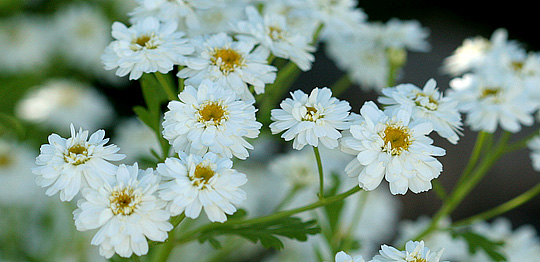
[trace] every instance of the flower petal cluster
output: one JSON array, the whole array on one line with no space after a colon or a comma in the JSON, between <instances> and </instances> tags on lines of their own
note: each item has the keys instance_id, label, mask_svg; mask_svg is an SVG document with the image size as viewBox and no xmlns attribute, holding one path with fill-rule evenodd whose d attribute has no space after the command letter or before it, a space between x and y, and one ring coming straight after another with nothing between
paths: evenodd
<instances>
[{"instance_id":1,"label":"flower petal cluster","mask_svg":"<svg viewBox=\"0 0 540 262\"><path fill-rule=\"evenodd\" d=\"M375 256L371 262L421 262L439 262L443 252L443 250L432 252L429 248L424 246L424 241L407 241L404 252L393 247L385 245L382 245L379 251L380 254Z\"/></svg>"},{"instance_id":2,"label":"flower petal cluster","mask_svg":"<svg viewBox=\"0 0 540 262\"><path fill-rule=\"evenodd\" d=\"M408 106L394 112L382 111L373 102L369 101L362 106L357 120L351 126L349 132L341 139L341 148L344 152L357 155L348 165L345 170L349 176L358 177L359 186L367 190L372 190L378 187L384 177L389 182L391 194L405 194L409 189L415 193L431 190L431 180L438 177L442 170L442 164L433 156L441 156L445 154L444 149L431 145L433 141L427 136L432 130L432 124L424 121L411 121L411 110Z\"/></svg>"},{"instance_id":3,"label":"flower petal cluster","mask_svg":"<svg viewBox=\"0 0 540 262\"><path fill-rule=\"evenodd\" d=\"M527 146L530 150L530 156L534 170L540 172L540 136L537 135L529 141Z\"/></svg>"},{"instance_id":4,"label":"flower petal cluster","mask_svg":"<svg viewBox=\"0 0 540 262\"><path fill-rule=\"evenodd\" d=\"M227 158L221 158L211 152L207 153L202 156L191 154L189 155L179 152L179 158L167 158L164 163L158 164L157 171L163 177L164 183L160 186L159 195L161 198L170 202L167 207L171 214L175 215L185 212L186 217L193 218L197 218L203 208L209 220L213 222L225 222L227 219L226 214L230 215L236 212L236 206L246 199L246 193L239 188L247 182L247 178L244 174L232 169L233 162Z\"/></svg>"},{"instance_id":5,"label":"flower petal cluster","mask_svg":"<svg viewBox=\"0 0 540 262\"><path fill-rule=\"evenodd\" d=\"M158 198L156 191L159 187L160 177L154 174L153 169L140 170L137 164L127 166L122 164L117 169L112 183L104 183L100 188L86 188L82 193L83 198L76 203L78 207L73 213L77 230L84 231L100 228L92 239L91 244L99 247L100 255L110 258L116 253L122 257L129 257L133 254L139 256L147 254L149 249L147 239L155 241L164 241L168 236L167 232L174 227L169 223L170 213L165 210L166 202Z\"/></svg>"},{"instance_id":6,"label":"flower petal cluster","mask_svg":"<svg viewBox=\"0 0 540 262\"><path fill-rule=\"evenodd\" d=\"M365 262L365 260L361 257L363 256L357 256L353 258L345 252L343 251L339 251L341 252L336 253L335 260L335 262Z\"/></svg>"},{"instance_id":7,"label":"flower petal cluster","mask_svg":"<svg viewBox=\"0 0 540 262\"><path fill-rule=\"evenodd\" d=\"M178 152L182 151L202 155L210 151L225 157L230 158L234 156L240 159L246 159L249 155L247 149L253 149L253 146L244 138L257 138L262 124L256 121L255 114L256 110L252 101L248 102L239 99L233 91L209 80L204 80L197 89L192 86L187 86L178 96L181 101L171 101L168 105L168 111L164 113L163 130L163 135L174 148Z\"/></svg>"},{"instance_id":8,"label":"flower petal cluster","mask_svg":"<svg viewBox=\"0 0 540 262\"><path fill-rule=\"evenodd\" d=\"M124 159L125 155L117 153L119 149L115 144L106 145L109 139L105 137L105 130L99 130L88 137L89 132L80 128L79 132L75 132L75 128L71 124L71 137L67 139L63 138L56 134L51 134L48 138L49 144L42 145L40 149L40 155L37 156L36 161L37 167L32 169L33 173L37 176L36 181L39 186L43 187L47 187L46 194L50 196L59 192L61 201L70 201L77 195L82 188L88 186L94 188L98 188L105 182L109 182L113 179L116 167L108 161L118 161Z\"/></svg>"},{"instance_id":9,"label":"flower petal cluster","mask_svg":"<svg viewBox=\"0 0 540 262\"><path fill-rule=\"evenodd\" d=\"M172 70L174 65L181 64L185 55L190 54L195 50L192 45L183 37L184 33L176 31L178 25L174 22L161 22L157 19L153 17L148 17L128 27L119 22L114 22L112 26L112 35L115 40L109 44L101 58L107 70L117 69L116 75L121 76L129 75L129 80L135 80L140 78L143 73L155 73L153 72L167 73Z\"/></svg>"},{"instance_id":10,"label":"flower petal cluster","mask_svg":"<svg viewBox=\"0 0 540 262\"><path fill-rule=\"evenodd\" d=\"M400 107L407 106L412 108L412 120L427 121L433 123L433 128L441 137L445 138L454 145L459 141L459 135L462 135L462 128L461 115L457 108L458 101L448 97L443 97L443 94L437 90L435 79L429 79L422 89L412 84L401 84L394 87L384 88L382 91L383 96L379 97L378 101L385 106L385 110L399 110Z\"/></svg>"},{"instance_id":11,"label":"flower petal cluster","mask_svg":"<svg viewBox=\"0 0 540 262\"><path fill-rule=\"evenodd\" d=\"M234 26L234 30L238 35L238 39L248 39L257 43L270 50L271 54L279 58L289 59L293 62L303 71L307 71L311 69L312 63L315 59L313 54L315 47L311 45L312 35L307 35L303 32L294 30L289 27L287 23L286 17L277 13L268 13L263 16L252 6L246 7L247 20L238 21Z\"/></svg>"},{"instance_id":12,"label":"flower petal cluster","mask_svg":"<svg viewBox=\"0 0 540 262\"><path fill-rule=\"evenodd\" d=\"M208 79L218 83L222 86L234 90L236 94L244 100L255 100L247 85L253 86L256 93L259 94L264 93L265 84L273 83L276 77L277 68L268 64L267 60L269 55L268 49L262 48L255 48L255 43L251 41L234 41L232 37L223 32L213 35L208 35L192 38L191 41L195 49L195 53L187 57L185 62L186 67L179 71L177 76L181 78L185 78L185 84L197 86L205 79Z\"/></svg>"},{"instance_id":13,"label":"flower petal cluster","mask_svg":"<svg viewBox=\"0 0 540 262\"><path fill-rule=\"evenodd\" d=\"M280 109L273 109L271 112L271 118L274 122L270 124L271 133L276 134L285 131L281 136L287 141L293 140L293 149L301 150L306 145L310 145L316 147L321 143L330 149L332 149L338 146L338 139L342 137L340 130L348 129L350 125L348 121L350 106L347 101L341 101L333 97L330 88L324 87L322 88L314 88L309 95L305 93L301 90L297 90L291 93L292 98L287 98L281 102Z\"/></svg>"}]
</instances>

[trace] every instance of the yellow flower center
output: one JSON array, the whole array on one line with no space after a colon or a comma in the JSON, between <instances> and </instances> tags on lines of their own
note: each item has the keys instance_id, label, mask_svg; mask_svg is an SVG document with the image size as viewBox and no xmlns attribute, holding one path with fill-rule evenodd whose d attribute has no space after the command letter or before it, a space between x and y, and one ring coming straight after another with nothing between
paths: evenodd
<instances>
[{"instance_id":1,"label":"yellow flower center","mask_svg":"<svg viewBox=\"0 0 540 262\"><path fill-rule=\"evenodd\" d=\"M9 166L12 162L12 161L11 157L7 154L0 154L0 168Z\"/></svg>"},{"instance_id":2,"label":"yellow flower center","mask_svg":"<svg viewBox=\"0 0 540 262\"><path fill-rule=\"evenodd\" d=\"M429 96L423 93L418 92L414 100L417 106L423 107L429 110L433 111L437 109L438 107L438 101L431 96L429 94Z\"/></svg>"},{"instance_id":3,"label":"yellow flower center","mask_svg":"<svg viewBox=\"0 0 540 262\"><path fill-rule=\"evenodd\" d=\"M238 67L242 66L244 62L243 56L236 51L229 48L221 48L223 49L216 48L214 51L213 56L211 60L213 64L218 66L221 72L228 74L234 71Z\"/></svg>"},{"instance_id":4,"label":"yellow flower center","mask_svg":"<svg viewBox=\"0 0 540 262\"><path fill-rule=\"evenodd\" d=\"M400 155L403 151L407 150L412 143L410 131L407 127L395 125L388 125L384 131L382 132L381 137L383 138L384 144L383 150L393 155Z\"/></svg>"},{"instance_id":5,"label":"yellow flower center","mask_svg":"<svg viewBox=\"0 0 540 262\"><path fill-rule=\"evenodd\" d=\"M268 34L272 40L279 40L283 39L282 29L274 26L269 26L268 30L269 30Z\"/></svg>"},{"instance_id":6,"label":"yellow flower center","mask_svg":"<svg viewBox=\"0 0 540 262\"><path fill-rule=\"evenodd\" d=\"M211 167L203 163L199 163L196 167L194 172L191 178L191 181L198 187L205 187L207 183L208 184L210 179L215 175L215 173Z\"/></svg>"},{"instance_id":7,"label":"yellow flower center","mask_svg":"<svg viewBox=\"0 0 540 262\"><path fill-rule=\"evenodd\" d=\"M499 94L500 96L501 88L497 87L484 87L480 96L480 99L491 98L496 98Z\"/></svg>"},{"instance_id":8,"label":"yellow flower center","mask_svg":"<svg viewBox=\"0 0 540 262\"><path fill-rule=\"evenodd\" d=\"M109 198L110 203L110 207L114 215L131 215L136 209L141 200L141 195L136 193L134 188L130 186L127 186L120 189L115 187Z\"/></svg>"},{"instance_id":9,"label":"yellow flower center","mask_svg":"<svg viewBox=\"0 0 540 262\"><path fill-rule=\"evenodd\" d=\"M305 106L306 110L306 114L302 117L302 120L306 121L310 121L314 122L321 117L321 116L316 108L311 106Z\"/></svg>"},{"instance_id":10,"label":"yellow flower center","mask_svg":"<svg viewBox=\"0 0 540 262\"><path fill-rule=\"evenodd\" d=\"M514 71L518 71L518 72L522 70L524 66L524 62L520 61L512 61L511 63L511 67L512 67Z\"/></svg>"},{"instance_id":11,"label":"yellow flower center","mask_svg":"<svg viewBox=\"0 0 540 262\"><path fill-rule=\"evenodd\" d=\"M159 46L154 42L156 41L152 41L154 35L147 35L145 34L141 35L132 41L132 44L131 49L134 51L138 51L144 49L144 48L149 49L155 49Z\"/></svg>"},{"instance_id":12,"label":"yellow flower center","mask_svg":"<svg viewBox=\"0 0 540 262\"><path fill-rule=\"evenodd\" d=\"M217 101L209 101L204 103L198 111L199 117L199 122L203 123L207 125L218 125L224 120L228 119L228 112L224 106L222 106L220 101L216 102Z\"/></svg>"},{"instance_id":13,"label":"yellow flower center","mask_svg":"<svg viewBox=\"0 0 540 262\"><path fill-rule=\"evenodd\" d=\"M73 165L78 165L86 163L90 158L88 154L87 148L83 145L79 144L75 144L69 148L67 153L64 154L64 161Z\"/></svg>"}]
</instances>

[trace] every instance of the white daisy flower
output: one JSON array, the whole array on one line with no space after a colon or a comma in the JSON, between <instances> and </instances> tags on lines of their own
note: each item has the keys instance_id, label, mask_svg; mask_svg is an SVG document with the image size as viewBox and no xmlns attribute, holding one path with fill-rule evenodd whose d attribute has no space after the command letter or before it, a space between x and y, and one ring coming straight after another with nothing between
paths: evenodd
<instances>
[{"instance_id":1,"label":"white daisy flower","mask_svg":"<svg viewBox=\"0 0 540 262\"><path fill-rule=\"evenodd\" d=\"M268 13L263 16L252 6L246 7L247 20L237 22L234 26L234 31L239 34L236 38L243 39L248 39L254 41L264 47L269 49L274 56L290 60L298 66L302 71L306 71L310 70L315 58L313 54L315 47L310 44L312 40L312 35L306 33L299 30L294 30L288 26L287 21L285 16L275 13Z\"/></svg>"},{"instance_id":2,"label":"white daisy flower","mask_svg":"<svg viewBox=\"0 0 540 262\"><path fill-rule=\"evenodd\" d=\"M318 147L319 141L325 146L332 149L338 146L338 139L342 137L341 133L337 130L344 130L349 128L348 118L351 107L347 101L341 101L333 97L330 89L326 87L321 88L314 88L309 95L305 93L301 90L297 90L291 93L292 98L287 98L280 103L281 109L273 109L271 112L271 120L275 122L270 124L271 133L276 134L285 131L281 136L287 141L293 140L293 149L301 150L306 145Z\"/></svg>"},{"instance_id":3,"label":"white daisy flower","mask_svg":"<svg viewBox=\"0 0 540 262\"><path fill-rule=\"evenodd\" d=\"M408 106L412 108L412 120L427 121L433 123L433 128L441 137L445 138L454 145L459 141L459 135L462 135L462 127L461 116L457 108L458 101L448 97L443 97L443 94L437 90L436 81L433 79L429 79L422 89L412 84L402 84L389 88L384 88L382 91L383 96L379 97L378 101L382 104L386 105L384 110L398 110L402 106Z\"/></svg>"},{"instance_id":4,"label":"white daisy flower","mask_svg":"<svg viewBox=\"0 0 540 262\"><path fill-rule=\"evenodd\" d=\"M133 166L120 165L114 175L114 180L110 183L104 183L99 189L87 188L82 191L83 199L79 200L77 204L78 208L73 212L76 228L80 231L85 231L100 228L93 238L91 244L99 247L100 255L110 258L116 253L122 257L129 257L133 254L140 256L148 254L148 239L155 241L165 241L168 236L167 232L174 228L168 221L170 213L165 210L166 202L157 197L157 192L159 185L160 177L154 174L153 169L140 170L135 162Z\"/></svg>"},{"instance_id":5,"label":"white daisy flower","mask_svg":"<svg viewBox=\"0 0 540 262\"><path fill-rule=\"evenodd\" d=\"M244 138L257 138L262 124L256 121L255 114L256 110L252 101L248 102L238 99L236 95L232 90L223 88L221 85L205 79L196 90L193 86L186 86L185 90L178 95L180 101L171 101L168 105L168 111L164 113L163 130L163 135L178 153L182 151L202 155L209 151L224 157L230 158L234 156L240 159L246 159L249 155L248 150L254 147Z\"/></svg>"},{"instance_id":6,"label":"white daisy flower","mask_svg":"<svg viewBox=\"0 0 540 262\"><path fill-rule=\"evenodd\" d=\"M102 130L98 130L88 138L89 132L81 129L76 133L73 125L71 125L71 137L67 139L63 138L56 134L51 134L48 138L49 144L42 145L40 149L40 155L37 156L36 163L38 166L32 169L33 173L37 175L36 181L39 186L44 187L48 187L45 193L50 196L60 192L60 197L61 201L70 201L78 194L81 188L88 186L95 188L112 179L116 169L116 167L108 161L118 161L124 159L125 155L115 153L120 149L113 144L105 146L109 139L104 137L106 133Z\"/></svg>"},{"instance_id":7,"label":"white daisy flower","mask_svg":"<svg viewBox=\"0 0 540 262\"><path fill-rule=\"evenodd\" d=\"M46 82L29 90L27 94L17 103L15 110L16 116L24 120L37 124L42 127L51 128L58 132L71 124L78 126L84 126L89 129L95 130L108 124L113 120L115 112L112 105L105 95L89 84L70 79L51 79Z\"/></svg>"},{"instance_id":8,"label":"white daisy flower","mask_svg":"<svg viewBox=\"0 0 540 262\"><path fill-rule=\"evenodd\" d=\"M383 33L381 39L384 46L388 48L405 49L417 52L426 52L430 50L430 45L427 39L429 35L429 31L427 28L423 28L419 22L414 20L406 21L393 18L391 19L385 24Z\"/></svg>"},{"instance_id":9,"label":"white daisy flower","mask_svg":"<svg viewBox=\"0 0 540 262\"><path fill-rule=\"evenodd\" d=\"M349 33L359 29L357 25L364 23L367 19L367 15L360 9L357 0L339 0L335 1L319 0L309 0L307 1L302 1L304 6L312 12L312 17L318 19L323 25L321 37L324 38L330 35Z\"/></svg>"},{"instance_id":10,"label":"white daisy flower","mask_svg":"<svg viewBox=\"0 0 540 262\"><path fill-rule=\"evenodd\" d=\"M232 37L223 32L217 34L192 39L193 46L195 46L195 54L186 59L186 67L179 71L177 76L181 78L186 78L185 84L197 86L205 79L211 80L226 88L232 89L242 100L254 100L253 94L250 91L248 85L253 86L256 94L264 93L265 84L273 83L276 77L277 68L268 64L267 60L269 55L268 49L262 48L255 48L255 43L250 41L234 41Z\"/></svg>"},{"instance_id":11,"label":"white daisy flower","mask_svg":"<svg viewBox=\"0 0 540 262\"><path fill-rule=\"evenodd\" d=\"M115 74L122 77L129 74L129 79L134 80L139 79L143 73L155 73L153 72L167 73L172 70L174 65L181 64L184 58L184 56L193 52L193 48L184 36L183 32L176 32L177 24L173 22L166 22L162 23L153 17L148 17L128 28L120 22L114 22L112 26L112 35L115 40L109 44L101 58L107 70L117 69Z\"/></svg>"},{"instance_id":12,"label":"white daisy flower","mask_svg":"<svg viewBox=\"0 0 540 262\"><path fill-rule=\"evenodd\" d=\"M533 114L538 107L538 103L532 99L530 93L524 88L523 83L514 75L507 72L486 70L481 72L467 74L461 77L452 79L450 83L451 90L446 95L458 101L458 109L462 112L466 114L465 124L469 125L473 131L483 131L491 133L495 132L498 126L507 131L514 133L520 131L523 125L528 126L534 124L534 118Z\"/></svg>"},{"instance_id":13,"label":"white daisy flower","mask_svg":"<svg viewBox=\"0 0 540 262\"><path fill-rule=\"evenodd\" d=\"M202 208L203 208L209 220L213 222L225 222L227 219L226 214L231 215L236 211L236 206L246 199L246 193L239 188L247 182L245 174L238 172L232 168L232 161L227 158L220 158L215 153L210 152L201 157L193 154L187 155L181 152L178 158L167 158L164 163L158 164L157 171L163 176L163 180L167 181L160 186L159 196L163 199L169 201L168 210L174 215L185 212L185 216L193 219L198 217Z\"/></svg>"},{"instance_id":14,"label":"white daisy flower","mask_svg":"<svg viewBox=\"0 0 540 262\"><path fill-rule=\"evenodd\" d=\"M349 176L358 177L359 186L367 190L372 190L378 187L384 177L389 182L391 194L405 194L409 189L415 193L426 191L432 188L431 180L438 177L442 170L442 165L434 156L443 156L446 150L432 145L433 140L427 136L432 130L432 124L427 122L411 122L411 108L402 108L391 115L387 112L381 111L373 102L369 101L364 104L360 110L361 119L358 123L351 125L350 133L342 138L341 142L342 150L347 153L355 154L356 158L347 165L345 171Z\"/></svg>"},{"instance_id":15,"label":"white daisy flower","mask_svg":"<svg viewBox=\"0 0 540 262\"><path fill-rule=\"evenodd\" d=\"M335 260L335 262L365 262L365 261L362 257L362 256L351 257L350 255L343 251L339 251L341 252L336 253Z\"/></svg>"},{"instance_id":16,"label":"white daisy flower","mask_svg":"<svg viewBox=\"0 0 540 262\"><path fill-rule=\"evenodd\" d=\"M379 251L380 254L375 256L371 262L418 262L420 261L425 262L439 262L441 257L444 250L442 249L433 253L429 248L424 246L424 241L408 241L406 244L406 251L401 251L393 247L385 245L382 245Z\"/></svg>"}]
</instances>

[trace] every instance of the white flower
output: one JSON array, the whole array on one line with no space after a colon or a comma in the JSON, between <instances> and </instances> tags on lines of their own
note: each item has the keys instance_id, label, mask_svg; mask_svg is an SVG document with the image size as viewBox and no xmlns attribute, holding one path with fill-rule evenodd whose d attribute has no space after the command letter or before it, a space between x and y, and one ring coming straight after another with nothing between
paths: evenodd
<instances>
[{"instance_id":1,"label":"white flower","mask_svg":"<svg viewBox=\"0 0 540 262\"><path fill-rule=\"evenodd\" d=\"M538 107L538 102L532 99L531 93L526 90L522 82L515 75L491 68L487 68L480 72L466 74L462 77L452 79L450 83L451 90L446 95L458 101L458 109L462 112L466 114L465 124L469 125L473 131L483 131L491 133L495 132L498 126L507 131L514 133L521 130L521 125L531 126L535 120L533 114Z\"/></svg>"},{"instance_id":2,"label":"white flower","mask_svg":"<svg viewBox=\"0 0 540 262\"><path fill-rule=\"evenodd\" d=\"M60 199L63 201L70 201L78 194L81 188L88 186L95 188L112 179L116 168L116 167L108 161L116 161L121 160L126 156L115 153L120 149L113 144L105 146L109 139L104 139L105 133L103 130L99 130L94 133L88 138L88 131L83 131L82 128L76 133L73 125L71 125L71 137L67 139L63 138L56 134L51 134L48 138L49 144L42 145L40 149L40 155L35 159L38 166L32 169L33 173L37 175L36 181L39 186L44 187L48 187L45 193L50 196L60 192Z\"/></svg>"},{"instance_id":3,"label":"white flower","mask_svg":"<svg viewBox=\"0 0 540 262\"><path fill-rule=\"evenodd\" d=\"M531 151L530 156L534 170L540 172L540 136L537 135L528 142L528 147Z\"/></svg>"},{"instance_id":4,"label":"white flower","mask_svg":"<svg viewBox=\"0 0 540 262\"><path fill-rule=\"evenodd\" d=\"M87 188L82 191L83 199L79 200L77 204L78 208L73 213L77 230L84 231L100 228L93 238L90 244L99 246L100 255L110 258L116 253L122 257L130 257L133 253L138 256L147 254L148 250L147 238L154 241L164 241L168 236L167 232L174 228L168 221L170 214L165 210L166 202L157 197L156 192L159 186L159 176L155 175L152 169L140 170L137 164L127 166L122 164L117 169L112 183L105 183L97 189Z\"/></svg>"},{"instance_id":5,"label":"white flower","mask_svg":"<svg viewBox=\"0 0 540 262\"><path fill-rule=\"evenodd\" d=\"M445 154L445 150L430 144L434 141L427 136L432 130L432 124L425 122L411 122L411 115L410 108L402 108L391 115L380 110L373 102L369 101L364 104L360 110L361 119L359 123L351 125L350 133L342 138L342 150L348 153L355 154L356 158L349 163L345 170L349 176L357 176L359 185L366 190L372 190L378 187L384 177L389 182L391 194L405 194L409 189L415 193L431 190L431 180L438 177L442 170L442 165L434 156L441 156Z\"/></svg>"},{"instance_id":6,"label":"white flower","mask_svg":"<svg viewBox=\"0 0 540 262\"><path fill-rule=\"evenodd\" d=\"M255 43L248 41L233 41L232 37L223 32L218 34L192 39L192 42L195 47L195 55L191 56L186 59L186 67L179 71L177 76L181 78L187 78L184 82L188 85L198 85L205 79L211 80L226 88L234 90L237 95L244 100L253 100L254 98L247 85L252 85L257 94L264 93L265 84L273 83L276 77L277 68L268 64L267 60L269 53L267 49L263 48L255 48Z\"/></svg>"},{"instance_id":7,"label":"white flower","mask_svg":"<svg viewBox=\"0 0 540 262\"><path fill-rule=\"evenodd\" d=\"M315 58L312 53L316 49L310 44L312 36L300 31L292 30L287 24L286 17L276 13L265 14L264 17L252 6L246 7L247 20L237 22L234 27L234 31L240 35L236 35L240 39L246 38L252 40L269 49L274 56L290 60L294 63L303 71L307 71L311 69L311 65Z\"/></svg>"},{"instance_id":8,"label":"white flower","mask_svg":"<svg viewBox=\"0 0 540 262\"><path fill-rule=\"evenodd\" d=\"M348 119L350 107L348 101L340 101L332 96L331 89L325 87L321 88L314 88L309 95L308 95L301 90L297 90L291 93L292 98L287 98L280 103L281 109L273 109L271 112L271 118L274 122L270 124L271 133L276 134L285 130L281 137L288 141L293 140L293 148L299 150L308 144L315 147L319 146L319 141L324 145L331 149L338 146L338 140L343 135L337 130L346 130L349 126Z\"/></svg>"},{"instance_id":9,"label":"white flower","mask_svg":"<svg viewBox=\"0 0 540 262\"><path fill-rule=\"evenodd\" d=\"M357 256L353 258L345 252L343 251L339 251L341 252L336 253L335 260L335 262L365 262L365 260L361 257L363 256Z\"/></svg>"},{"instance_id":10,"label":"white flower","mask_svg":"<svg viewBox=\"0 0 540 262\"><path fill-rule=\"evenodd\" d=\"M378 101L382 104L386 105L385 110L398 110L402 106L410 106L412 109L412 120L427 121L433 123L433 128L440 136L445 138L455 145L459 139L459 135L462 135L462 127L461 116L457 108L458 101L444 96L437 89L435 79L429 79L422 89L412 84L401 84L391 88L384 88L382 91L383 96L379 97Z\"/></svg>"},{"instance_id":11,"label":"white flower","mask_svg":"<svg viewBox=\"0 0 540 262\"><path fill-rule=\"evenodd\" d=\"M180 101L171 101L168 105L168 111L164 113L163 135L177 152L184 151L188 153L195 153L201 155L209 151L228 158L234 156L240 159L246 159L249 155L247 149L253 149L252 145L244 138L256 138L262 125L254 119L256 110L252 102L239 100L233 91L225 88L216 83L206 80L196 89L191 86L186 86L185 90L179 94Z\"/></svg>"},{"instance_id":12,"label":"white flower","mask_svg":"<svg viewBox=\"0 0 540 262\"><path fill-rule=\"evenodd\" d=\"M34 150L27 145L23 143L10 140L6 137L0 139L0 204L10 206L27 205L32 204L36 197L40 197L39 193L43 194L35 189L35 177L32 173L29 167L30 163L35 162L35 155Z\"/></svg>"},{"instance_id":13,"label":"white flower","mask_svg":"<svg viewBox=\"0 0 540 262\"><path fill-rule=\"evenodd\" d=\"M308 6L304 8L311 10L313 18L317 18L323 25L321 34L323 38L327 35L333 35L353 32L358 29L358 25L364 23L368 17L358 6L358 0L340 0L336 1L318 0L308 0L301 4Z\"/></svg>"},{"instance_id":14,"label":"white flower","mask_svg":"<svg viewBox=\"0 0 540 262\"><path fill-rule=\"evenodd\" d=\"M184 56L193 52L193 48L185 38L183 32L176 32L177 24L173 22L166 22L162 23L155 18L148 17L128 28L120 22L114 22L112 26L112 35L116 40L109 44L101 58L107 70L117 69L116 74L121 77L129 74L129 80L139 79L143 73L155 73L153 72L167 73L172 70L174 65L181 64Z\"/></svg>"},{"instance_id":15,"label":"white flower","mask_svg":"<svg viewBox=\"0 0 540 262\"><path fill-rule=\"evenodd\" d=\"M158 164L157 170L164 178L165 182L160 187L159 195L163 199L169 201L168 210L174 215L184 212L187 217L192 218L197 218L203 208L209 220L213 222L223 222L227 220L226 214L231 215L236 211L236 206L246 199L246 193L238 188L247 182L246 176L232 169L232 161L227 158L220 158L215 154L210 152L201 157L197 155L179 153L179 158L167 158L164 163Z\"/></svg>"},{"instance_id":16,"label":"white flower","mask_svg":"<svg viewBox=\"0 0 540 262\"><path fill-rule=\"evenodd\" d=\"M77 126L82 126L94 130L110 123L114 117L114 108L105 95L89 84L69 79L50 79L45 83L30 90L18 103L15 110L17 116L27 121L38 124L43 127L53 128L56 131L62 130L67 126L72 123Z\"/></svg>"},{"instance_id":17,"label":"white flower","mask_svg":"<svg viewBox=\"0 0 540 262\"><path fill-rule=\"evenodd\" d=\"M386 23L381 38L384 46L388 48L405 49L418 52L427 52L430 48L430 44L426 40L429 35L428 29L422 28L420 23L414 20L408 21L404 21L393 18Z\"/></svg>"},{"instance_id":18,"label":"white flower","mask_svg":"<svg viewBox=\"0 0 540 262\"><path fill-rule=\"evenodd\" d=\"M376 255L371 262L421 262L439 262L443 252L443 249L436 252L431 252L430 248L425 247L423 241L408 241L406 244L406 251L401 251L393 247L385 245L381 245L381 250L379 250L380 255Z\"/></svg>"}]
</instances>

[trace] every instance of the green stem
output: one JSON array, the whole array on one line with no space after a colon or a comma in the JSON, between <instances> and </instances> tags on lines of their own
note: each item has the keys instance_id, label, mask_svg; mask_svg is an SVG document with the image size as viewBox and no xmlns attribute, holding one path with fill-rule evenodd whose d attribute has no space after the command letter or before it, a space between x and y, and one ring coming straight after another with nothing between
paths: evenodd
<instances>
[{"instance_id":1,"label":"green stem","mask_svg":"<svg viewBox=\"0 0 540 262\"><path fill-rule=\"evenodd\" d=\"M470 155L469 160L457 183L456 182L456 187L460 187L458 186L465 181L476 165L480 156L485 143L487 139L490 134L482 131L478 133L475 144L473 148L471 156Z\"/></svg>"},{"instance_id":2,"label":"green stem","mask_svg":"<svg viewBox=\"0 0 540 262\"><path fill-rule=\"evenodd\" d=\"M299 190L303 188L303 186L296 185L291 188L291 189L280 203L278 204L274 210L274 212L278 212L280 210L290 202L294 197Z\"/></svg>"},{"instance_id":3,"label":"green stem","mask_svg":"<svg viewBox=\"0 0 540 262\"><path fill-rule=\"evenodd\" d=\"M495 148L490 154L486 156L473 172L469 176L466 183L459 184L454 190L452 194L433 217L428 227L414 238L414 240L420 240L434 231L438 229L438 225L441 219L447 216L457 208L457 207L476 185L490 169L493 165L504 153L504 149L509 137L509 133L504 132Z\"/></svg>"},{"instance_id":4,"label":"green stem","mask_svg":"<svg viewBox=\"0 0 540 262\"><path fill-rule=\"evenodd\" d=\"M166 79L164 78L163 74L159 73L154 73L155 76L158 81L164 90L167 95L168 99L172 101L173 100L178 100L177 94L176 92Z\"/></svg>"},{"instance_id":5,"label":"green stem","mask_svg":"<svg viewBox=\"0 0 540 262\"><path fill-rule=\"evenodd\" d=\"M526 203L539 194L540 194L540 182L537 185L527 191L508 201L493 208L483 212L462 220L456 222L451 226L457 227L472 224L478 221L484 221L505 213Z\"/></svg>"},{"instance_id":6,"label":"green stem","mask_svg":"<svg viewBox=\"0 0 540 262\"><path fill-rule=\"evenodd\" d=\"M228 221L224 223L213 223L202 226L197 229L193 230L182 235L182 237L178 240L178 244L186 243L192 240L197 238L197 236L206 231L210 231L217 228L225 226L236 225L250 225L270 222L294 215L295 214L303 212L314 209L319 207L328 205L344 199L353 194L358 192L362 190L359 186L356 186L351 189L343 193L322 199L319 200L311 204L297 208L285 211L281 211L270 215L246 220L234 220Z\"/></svg>"},{"instance_id":7,"label":"green stem","mask_svg":"<svg viewBox=\"0 0 540 262\"><path fill-rule=\"evenodd\" d=\"M352 84L352 83L348 75L347 74L343 74L331 87L332 93L334 97L338 97L339 96L349 88Z\"/></svg>"},{"instance_id":8,"label":"green stem","mask_svg":"<svg viewBox=\"0 0 540 262\"><path fill-rule=\"evenodd\" d=\"M322 163L319 150L318 147L313 147L314 152L317 164L319 176L319 199L323 199L324 197L324 175L323 170Z\"/></svg>"}]
</instances>

